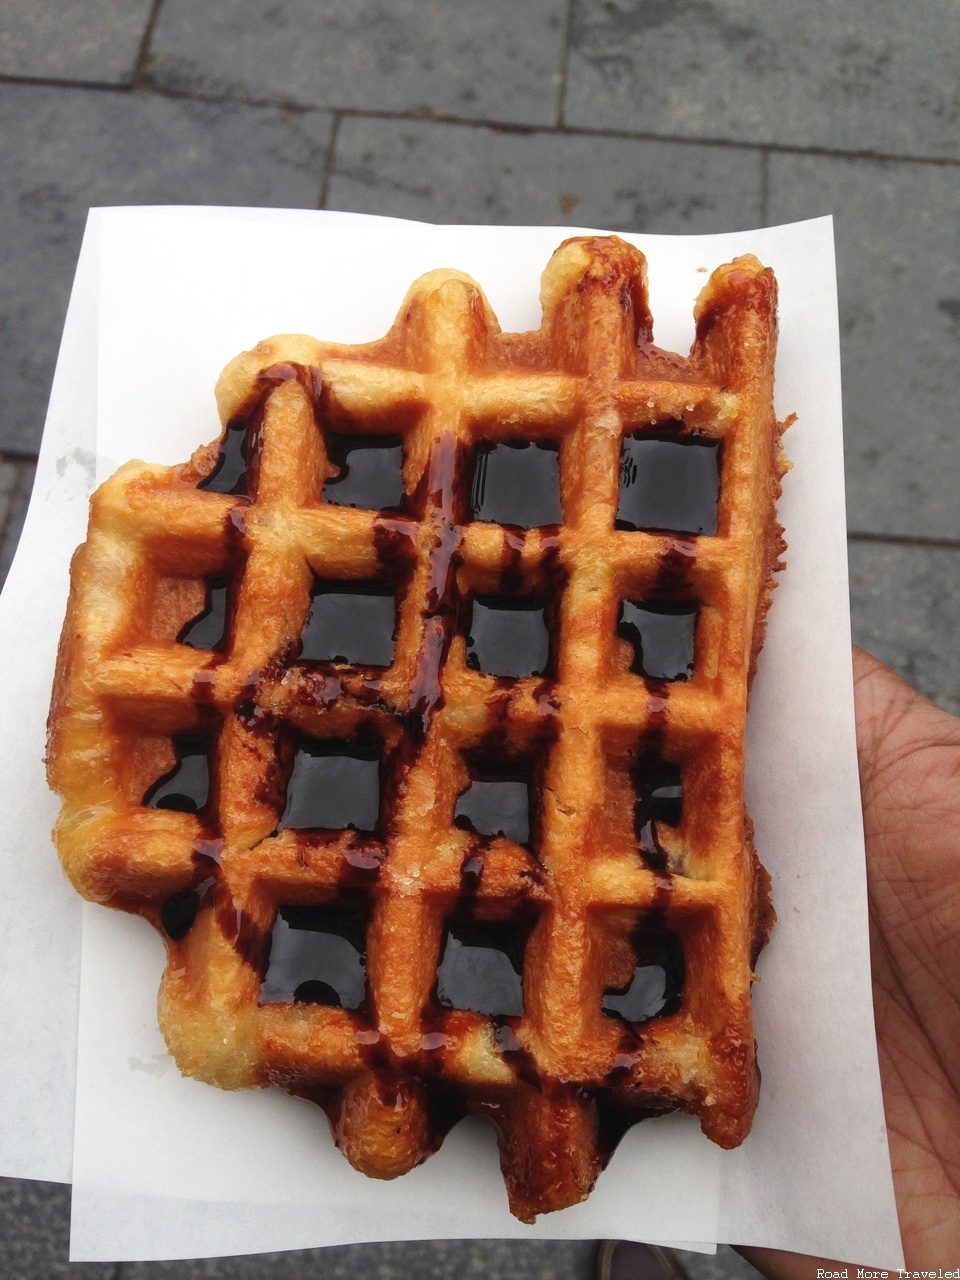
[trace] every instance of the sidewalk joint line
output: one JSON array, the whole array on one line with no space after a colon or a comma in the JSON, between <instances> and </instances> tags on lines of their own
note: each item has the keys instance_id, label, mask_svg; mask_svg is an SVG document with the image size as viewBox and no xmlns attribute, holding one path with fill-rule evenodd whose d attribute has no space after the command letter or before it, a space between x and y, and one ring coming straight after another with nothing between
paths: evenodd
<instances>
[{"instance_id":1,"label":"sidewalk joint line","mask_svg":"<svg viewBox=\"0 0 960 1280\"><path fill-rule=\"evenodd\" d=\"M162 5L163 0L154 0L142 36L134 69L132 82L135 87L145 75L150 52L150 47Z\"/></svg>"},{"instance_id":2,"label":"sidewalk joint line","mask_svg":"<svg viewBox=\"0 0 960 1280\"><path fill-rule=\"evenodd\" d=\"M336 148L342 117L340 112L334 114L331 128L317 208L322 210L326 208L330 185L335 163Z\"/></svg>"},{"instance_id":3,"label":"sidewalk joint line","mask_svg":"<svg viewBox=\"0 0 960 1280\"><path fill-rule=\"evenodd\" d=\"M518 135L550 134L564 136L661 143L679 146L766 152L768 156L793 155L954 168L960 167L960 157L913 155L890 152L833 148L817 145L804 146L767 140L734 139L581 126L559 125L462 117L451 113L379 110L323 104L310 104L279 98L259 98L239 95L207 94L197 91L179 90L159 85L147 71L131 81L117 84L103 82L7 75L0 75L0 84L18 85L123 94L137 93L145 97L286 112L293 114L319 113L337 115L342 119L366 119L464 127Z\"/></svg>"},{"instance_id":4,"label":"sidewalk joint line","mask_svg":"<svg viewBox=\"0 0 960 1280\"><path fill-rule=\"evenodd\" d=\"M921 548L935 550L960 551L960 539L940 538L918 535L890 534L848 530L847 537L848 542L868 543Z\"/></svg>"}]
</instances>

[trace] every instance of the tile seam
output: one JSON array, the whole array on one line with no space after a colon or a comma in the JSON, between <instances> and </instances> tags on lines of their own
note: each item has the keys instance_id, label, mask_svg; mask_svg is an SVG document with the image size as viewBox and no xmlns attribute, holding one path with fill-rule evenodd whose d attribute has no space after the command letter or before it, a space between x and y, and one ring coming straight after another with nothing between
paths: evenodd
<instances>
[{"instance_id":1,"label":"tile seam","mask_svg":"<svg viewBox=\"0 0 960 1280\"><path fill-rule=\"evenodd\" d=\"M891 533L878 533L849 530L847 536L848 543L874 544L909 547L920 549L939 550L954 552L960 552L960 539L938 538L915 535L903 535Z\"/></svg>"},{"instance_id":2,"label":"tile seam","mask_svg":"<svg viewBox=\"0 0 960 1280\"><path fill-rule=\"evenodd\" d=\"M317 206L318 209L326 209L329 191L336 164L336 151L342 117L341 113L334 113L325 161L324 169Z\"/></svg>"},{"instance_id":3,"label":"tile seam","mask_svg":"<svg viewBox=\"0 0 960 1280\"><path fill-rule=\"evenodd\" d=\"M150 47L162 6L163 0L154 0L144 28L132 76L132 84L135 88L140 82L145 73L145 69L150 57Z\"/></svg>"},{"instance_id":4,"label":"tile seam","mask_svg":"<svg viewBox=\"0 0 960 1280\"><path fill-rule=\"evenodd\" d=\"M563 136L656 142L689 147L693 146L763 152L769 155L797 155L885 163L920 165L950 169L960 167L960 157L920 155L902 153L800 145L775 142L637 131L511 121L409 111L381 111L333 105L309 104L277 98L257 98L175 91L158 86L145 74L134 84L0 75L0 84L66 89L107 94L131 95L167 100L280 111L298 114L333 114L342 120L357 119L381 120L437 126L448 125L521 135L548 134Z\"/></svg>"},{"instance_id":5,"label":"tile seam","mask_svg":"<svg viewBox=\"0 0 960 1280\"><path fill-rule=\"evenodd\" d=\"M937 158L835 150L704 137L683 137L645 132L632 132L578 128L565 125L556 127L481 120L439 115L428 116L412 113L397 113L343 108L335 110L342 120L382 120L438 126L442 125L489 130L498 133L523 135L548 134L564 137L608 138L613 140L658 142L674 145L760 152L768 157L778 154L795 154L886 163L926 165L947 168L960 168L960 158Z\"/></svg>"},{"instance_id":6,"label":"tile seam","mask_svg":"<svg viewBox=\"0 0 960 1280\"><path fill-rule=\"evenodd\" d=\"M767 148L760 153L760 218L762 227L769 225L770 194L770 152Z\"/></svg>"}]
</instances>

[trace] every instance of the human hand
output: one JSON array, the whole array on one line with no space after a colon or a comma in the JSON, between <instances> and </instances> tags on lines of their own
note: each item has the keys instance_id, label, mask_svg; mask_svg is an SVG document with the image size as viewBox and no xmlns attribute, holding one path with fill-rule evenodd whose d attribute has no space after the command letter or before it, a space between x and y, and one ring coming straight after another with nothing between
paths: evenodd
<instances>
[{"instance_id":1,"label":"human hand","mask_svg":"<svg viewBox=\"0 0 960 1280\"><path fill-rule=\"evenodd\" d=\"M960 721L920 696L874 657L854 649L856 725L867 860L873 987L881 1075L895 1189L907 1269L960 1267ZM743 1248L742 1255L773 1280L812 1280L818 1266L834 1270L844 1264L773 1250Z\"/></svg>"}]
</instances>

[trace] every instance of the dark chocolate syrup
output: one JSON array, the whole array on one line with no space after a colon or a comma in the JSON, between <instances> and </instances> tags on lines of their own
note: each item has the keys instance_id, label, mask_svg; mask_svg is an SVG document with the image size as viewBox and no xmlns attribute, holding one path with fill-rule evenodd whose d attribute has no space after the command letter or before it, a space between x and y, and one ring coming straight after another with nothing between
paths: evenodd
<instances>
[{"instance_id":1,"label":"dark chocolate syrup","mask_svg":"<svg viewBox=\"0 0 960 1280\"><path fill-rule=\"evenodd\" d=\"M556 703L551 699L553 686L545 682L533 692L540 716L520 756L511 745L509 719L513 702L512 686L505 681L507 688L490 707L493 714L493 727L487 731L476 749L464 754L471 784L458 796L454 812L456 826L475 832L479 844L500 834L519 843L539 862L538 850L542 839L543 781L550 749L557 739L559 728ZM539 872L532 863L528 873L536 879Z\"/></svg>"},{"instance_id":2,"label":"dark chocolate syrup","mask_svg":"<svg viewBox=\"0 0 960 1280\"><path fill-rule=\"evenodd\" d=\"M668 764L656 768L639 770L635 775L638 796L637 817L646 821L659 820L676 827L682 818L682 788L680 771L677 766Z\"/></svg>"},{"instance_id":3,"label":"dark chocolate syrup","mask_svg":"<svg viewBox=\"0 0 960 1280\"><path fill-rule=\"evenodd\" d=\"M168 898L161 909L161 925L168 938L173 941L180 941L186 937L192 927L201 908L208 899L208 895L217 882L217 877L213 875L205 878L194 887L175 893Z\"/></svg>"},{"instance_id":4,"label":"dark chocolate syrup","mask_svg":"<svg viewBox=\"0 0 960 1280\"><path fill-rule=\"evenodd\" d=\"M727 270L722 287L713 290L708 306L701 311L697 320L696 334L692 354L693 360L700 360L704 358L711 333L714 327L734 307L741 311L749 311L763 317L768 316L775 303L775 292L772 288L773 274L768 268L758 275L743 269Z\"/></svg>"},{"instance_id":5,"label":"dark chocolate syrup","mask_svg":"<svg viewBox=\"0 0 960 1280\"><path fill-rule=\"evenodd\" d=\"M462 534L462 513L457 481L461 470L459 443L451 433L438 439L431 455L425 483L426 487L431 538L428 565L429 574L423 621L423 634L411 691L410 726L418 750L426 736L433 711L442 705L441 675L455 627L459 606L456 578Z\"/></svg>"},{"instance_id":6,"label":"dark chocolate syrup","mask_svg":"<svg viewBox=\"0 0 960 1280\"><path fill-rule=\"evenodd\" d=\"M286 905L279 908L269 940L268 960L260 991L260 1003L289 1002L311 1003L356 1010L364 1005L367 992L366 956L366 922L362 910L337 907Z\"/></svg>"},{"instance_id":7,"label":"dark chocolate syrup","mask_svg":"<svg viewBox=\"0 0 960 1280\"><path fill-rule=\"evenodd\" d=\"M147 808L174 810L184 813L202 815L206 809L210 798L209 737L204 734L179 734L172 737L177 763L151 785L143 796L142 803Z\"/></svg>"},{"instance_id":8,"label":"dark chocolate syrup","mask_svg":"<svg viewBox=\"0 0 960 1280\"><path fill-rule=\"evenodd\" d=\"M693 535L714 535L717 531L717 507L719 492L719 443L691 433L681 435L683 424L677 421L673 435L658 427L655 433L645 430L624 437L621 454L619 498L615 526L618 530L686 533Z\"/></svg>"},{"instance_id":9,"label":"dark chocolate syrup","mask_svg":"<svg viewBox=\"0 0 960 1280\"><path fill-rule=\"evenodd\" d=\"M503 544L500 568L500 587L506 595L521 595L524 584L522 565L522 558L526 540L526 531L504 528L503 533Z\"/></svg>"},{"instance_id":10,"label":"dark chocolate syrup","mask_svg":"<svg viewBox=\"0 0 960 1280\"><path fill-rule=\"evenodd\" d=\"M221 861L222 839L207 837L195 842L192 857L196 868L194 885L170 896L161 908L160 923L168 937L175 942L183 939L192 927L200 910L209 907L215 911L217 925L227 941L232 943L240 959L262 977L270 938L235 899L221 875Z\"/></svg>"},{"instance_id":11,"label":"dark chocolate syrup","mask_svg":"<svg viewBox=\"0 0 960 1280\"><path fill-rule=\"evenodd\" d=\"M226 659L231 635L231 606L247 553L247 532L242 506L238 505L230 509L224 517L223 530L227 553L227 564L225 572L208 575L205 579L205 603L200 613L186 624L177 637L180 643L209 652L210 658L195 674L191 693L196 704L213 703L216 691L217 669Z\"/></svg>"},{"instance_id":12,"label":"dark chocolate syrup","mask_svg":"<svg viewBox=\"0 0 960 1280\"><path fill-rule=\"evenodd\" d=\"M474 596L472 604L467 640L466 661L471 669L502 678L512 679L547 675L551 669L550 635L545 617L545 600Z\"/></svg>"},{"instance_id":13,"label":"dark chocolate syrup","mask_svg":"<svg viewBox=\"0 0 960 1280\"><path fill-rule=\"evenodd\" d=\"M227 646L228 609L230 580L226 574L214 574L205 578L205 600L202 610L184 625L177 637L177 642L197 649L223 653Z\"/></svg>"},{"instance_id":14,"label":"dark chocolate syrup","mask_svg":"<svg viewBox=\"0 0 960 1280\"><path fill-rule=\"evenodd\" d=\"M539 568L540 575L551 595L558 596L566 581L566 571L560 560L561 543L559 526L550 526L540 529L541 562Z\"/></svg>"},{"instance_id":15,"label":"dark chocolate syrup","mask_svg":"<svg viewBox=\"0 0 960 1280\"><path fill-rule=\"evenodd\" d=\"M248 496L247 459L248 419L242 418L228 424L221 440L218 458L211 472L197 484L197 488L210 492L238 496Z\"/></svg>"},{"instance_id":16,"label":"dark chocolate syrup","mask_svg":"<svg viewBox=\"0 0 960 1280\"><path fill-rule=\"evenodd\" d=\"M195 704L212 704L215 699L217 676L217 668L221 665L223 654L214 654L212 660L207 662L195 672L191 687L191 695Z\"/></svg>"},{"instance_id":17,"label":"dark chocolate syrup","mask_svg":"<svg viewBox=\"0 0 960 1280\"><path fill-rule=\"evenodd\" d=\"M519 1079L541 1091L544 1083L541 1079L533 1056L523 1045L516 1033L514 1026L505 1018L494 1018L493 1038L498 1051Z\"/></svg>"},{"instance_id":18,"label":"dark chocolate syrup","mask_svg":"<svg viewBox=\"0 0 960 1280\"><path fill-rule=\"evenodd\" d=\"M460 871L460 894L462 899L470 899L475 897L479 890L484 868L484 850L478 841L476 845L472 843L462 861Z\"/></svg>"},{"instance_id":19,"label":"dark chocolate syrup","mask_svg":"<svg viewBox=\"0 0 960 1280\"><path fill-rule=\"evenodd\" d=\"M619 635L631 643L634 653L631 670L634 674L664 681L687 681L694 671L695 629L698 612L696 604L662 604L627 600L621 603L617 629Z\"/></svg>"},{"instance_id":20,"label":"dark chocolate syrup","mask_svg":"<svg viewBox=\"0 0 960 1280\"><path fill-rule=\"evenodd\" d=\"M248 673L241 682L234 704L234 713L247 729L264 731L276 727L276 720L269 708L263 706L260 701L264 685L280 676L284 666L283 655L278 655L263 668Z\"/></svg>"},{"instance_id":21,"label":"dark chocolate syrup","mask_svg":"<svg viewBox=\"0 0 960 1280\"><path fill-rule=\"evenodd\" d=\"M474 520L521 527L527 529L545 525L556 525L562 521L559 479L559 453L556 445L543 443L483 442L478 445L475 455L471 491L471 515Z\"/></svg>"},{"instance_id":22,"label":"dark chocolate syrup","mask_svg":"<svg viewBox=\"0 0 960 1280\"><path fill-rule=\"evenodd\" d=\"M691 602L695 584L693 572L697 556L697 542L695 538L668 538L660 554L656 577L649 591L650 600L656 602Z\"/></svg>"},{"instance_id":23,"label":"dark chocolate syrup","mask_svg":"<svg viewBox=\"0 0 960 1280\"><path fill-rule=\"evenodd\" d=\"M632 754L631 776L637 797L634 812L634 828L639 852L647 866L658 872L666 869L666 855L658 839L656 821L664 820L675 826L679 822L682 799L682 780L675 765L665 759L665 724L670 688L670 683L645 678L645 682L649 693L645 731Z\"/></svg>"},{"instance_id":24,"label":"dark chocolate syrup","mask_svg":"<svg viewBox=\"0 0 960 1280\"><path fill-rule=\"evenodd\" d=\"M396 640L396 602L392 587L371 583L316 581L311 592L311 608L300 639L299 660L306 662L332 662L358 666L389 667L393 660Z\"/></svg>"},{"instance_id":25,"label":"dark chocolate syrup","mask_svg":"<svg viewBox=\"0 0 960 1280\"><path fill-rule=\"evenodd\" d=\"M621 989L604 991L601 1010L608 1016L619 1018L628 1023L642 1023L654 1017L665 1017L677 1012L681 1006L685 974L684 952L679 937L663 926L658 912L652 912L639 921L630 938L636 958L636 966L628 984Z\"/></svg>"},{"instance_id":26,"label":"dark chocolate syrup","mask_svg":"<svg viewBox=\"0 0 960 1280\"><path fill-rule=\"evenodd\" d=\"M176 893L166 900L161 909L160 919L163 930L172 941L180 941L186 936L193 924L201 904L201 898L196 889L187 889Z\"/></svg>"},{"instance_id":27,"label":"dark chocolate syrup","mask_svg":"<svg viewBox=\"0 0 960 1280\"><path fill-rule=\"evenodd\" d=\"M192 927L197 915L209 892L217 884L220 868L220 854L222 843L221 839L204 837L195 844L192 854L195 870L194 882L190 887L175 893L168 898L161 909L159 922L170 941L181 941Z\"/></svg>"},{"instance_id":28,"label":"dark chocolate syrup","mask_svg":"<svg viewBox=\"0 0 960 1280\"><path fill-rule=\"evenodd\" d=\"M342 850L343 859L337 881L345 891L367 888L376 881L387 855L387 849L383 844L363 839L358 833L345 848L342 848L343 837L338 835L335 839Z\"/></svg>"},{"instance_id":29,"label":"dark chocolate syrup","mask_svg":"<svg viewBox=\"0 0 960 1280\"><path fill-rule=\"evenodd\" d=\"M374 546L378 562L383 569L387 580L398 582L404 580L416 561L416 527L409 521L379 517L374 520L373 533Z\"/></svg>"},{"instance_id":30,"label":"dark chocolate syrup","mask_svg":"<svg viewBox=\"0 0 960 1280\"><path fill-rule=\"evenodd\" d=\"M221 881L216 885L213 896L216 913L217 923L225 938L232 943L240 959L259 975L263 974L269 950L269 933L265 933L256 922L233 897L226 885Z\"/></svg>"},{"instance_id":31,"label":"dark chocolate syrup","mask_svg":"<svg viewBox=\"0 0 960 1280\"><path fill-rule=\"evenodd\" d=\"M380 829L380 757L377 748L339 740L322 740L301 738L297 744L287 788L284 808L277 829L326 830L352 829L371 833Z\"/></svg>"},{"instance_id":32,"label":"dark chocolate syrup","mask_svg":"<svg viewBox=\"0 0 960 1280\"><path fill-rule=\"evenodd\" d=\"M402 474L403 460L403 444L400 436L371 436L330 432L327 437L327 451L330 462L339 468L339 474L325 483L322 494L323 500L334 505L375 510L403 510L405 497Z\"/></svg>"},{"instance_id":33,"label":"dark chocolate syrup","mask_svg":"<svg viewBox=\"0 0 960 1280\"><path fill-rule=\"evenodd\" d=\"M527 845L530 835L530 817L529 784L526 778L509 777L489 778L472 778L467 788L458 796L454 811L454 821L457 826L482 836L494 837L501 836Z\"/></svg>"},{"instance_id":34,"label":"dark chocolate syrup","mask_svg":"<svg viewBox=\"0 0 960 1280\"><path fill-rule=\"evenodd\" d=\"M437 1000L443 1008L469 1010L489 1016L518 1016L523 1013L522 972L527 930L516 924L472 921L468 923L448 921L437 976Z\"/></svg>"},{"instance_id":35,"label":"dark chocolate syrup","mask_svg":"<svg viewBox=\"0 0 960 1280\"><path fill-rule=\"evenodd\" d=\"M666 856L660 844L655 823L659 821L675 827L679 824L682 814L682 785L679 767L667 764L650 764L642 758L632 774L637 797L634 813L634 827L639 850L648 866L662 871L666 865Z\"/></svg>"},{"instance_id":36,"label":"dark chocolate syrup","mask_svg":"<svg viewBox=\"0 0 960 1280\"><path fill-rule=\"evenodd\" d=\"M245 550L245 546L248 535L243 507L238 506L231 509L226 516L225 525L225 534L232 551L239 552Z\"/></svg>"}]
</instances>

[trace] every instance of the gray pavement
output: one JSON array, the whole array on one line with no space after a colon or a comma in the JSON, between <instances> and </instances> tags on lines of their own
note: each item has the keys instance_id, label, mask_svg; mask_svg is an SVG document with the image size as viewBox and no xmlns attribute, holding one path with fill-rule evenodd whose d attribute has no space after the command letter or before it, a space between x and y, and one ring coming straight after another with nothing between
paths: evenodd
<instances>
[{"instance_id":1,"label":"gray pavement","mask_svg":"<svg viewBox=\"0 0 960 1280\"><path fill-rule=\"evenodd\" d=\"M73 268L88 205L135 202L243 204L338 208L445 221L593 223L611 228L683 233L749 227L830 212L837 216L854 636L940 704L960 712L960 443L957 418L960 340L960 31L955 0L849 0L845 5L763 0L485 0L123 0L5 0L0 9L0 232L4 249L0 320L5 356L0 383L0 582L6 574L23 520ZM381 1246L209 1263L70 1267L65 1261L67 1198L62 1187L0 1183L0 1275L13 1278L70 1274L277 1277L281 1275L587 1277L587 1247L484 1242ZM712 1274L739 1274L729 1251Z\"/></svg>"}]
</instances>

